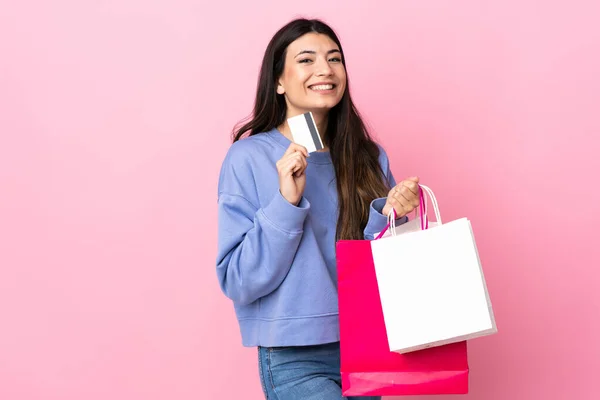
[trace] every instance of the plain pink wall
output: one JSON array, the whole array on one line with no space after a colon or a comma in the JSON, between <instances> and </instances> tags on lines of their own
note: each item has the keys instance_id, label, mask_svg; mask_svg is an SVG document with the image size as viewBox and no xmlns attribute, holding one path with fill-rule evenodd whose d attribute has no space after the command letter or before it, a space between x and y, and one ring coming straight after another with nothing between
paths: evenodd
<instances>
[{"instance_id":1,"label":"plain pink wall","mask_svg":"<svg viewBox=\"0 0 600 400\"><path fill-rule=\"evenodd\" d=\"M466 216L472 220L501 333L470 343L471 400L598 399L600 362L600 257L596 226L600 225L598 176L600 171L600 34L598 1L387 1L224 2L115 0L102 2L21 0L1 2L0 24L0 398L8 400L261 399L255 349L243 349L231 304L219 291L215 273L217 176L233 124L250 112L261 55L272 33L296 14L325 18L338 31L345 47L353 91L360 109L390 154L397 177L417 174L436 191L445 220Z\"/></svg>"}]
</instances>

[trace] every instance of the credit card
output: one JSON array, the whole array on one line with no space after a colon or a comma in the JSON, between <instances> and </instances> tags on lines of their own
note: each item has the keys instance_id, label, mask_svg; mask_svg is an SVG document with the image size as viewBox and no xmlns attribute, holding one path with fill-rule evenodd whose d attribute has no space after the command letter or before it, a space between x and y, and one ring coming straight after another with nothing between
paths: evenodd
<instances>
[{"instance_id":1,"label":"credit card","mask_svg":"<svg viewBox=\"0 0 600 400\"><path fill-rule=\"evenodd\" d=\"M309 153L324 149L324 146L314 120L311 111L303 114L286 119L290 128L293 139L294 142L305 147Z\"/></svg>"}]
</instances>

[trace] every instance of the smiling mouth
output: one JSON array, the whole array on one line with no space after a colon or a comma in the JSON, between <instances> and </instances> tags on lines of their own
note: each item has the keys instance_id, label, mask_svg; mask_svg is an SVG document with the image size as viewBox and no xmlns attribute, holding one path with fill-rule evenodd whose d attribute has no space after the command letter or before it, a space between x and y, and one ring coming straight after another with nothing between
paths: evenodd
<instances>
[{"instance_id":1,"label":"smiling mouth","mask_svg":"<svg viewBox=\"0 0 600 400\"><path fill-rule=\"evenodd\" d=\"M334 84L320 84L318 85L313 85L309 86L310 89L316 91L325 91L334 89L337 86Z\"/></svg>"}]
</instances>

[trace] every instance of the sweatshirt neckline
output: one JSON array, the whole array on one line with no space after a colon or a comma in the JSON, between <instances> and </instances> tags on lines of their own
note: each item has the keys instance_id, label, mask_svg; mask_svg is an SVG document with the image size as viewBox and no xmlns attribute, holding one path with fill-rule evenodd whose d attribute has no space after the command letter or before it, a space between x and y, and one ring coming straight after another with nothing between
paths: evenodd
<instances>
[{"instance_id":1,"label":"sweatshirt neckline","mask_svg":"<svg viewBox=\"0 0 600 400\"><path fill-rule=\"evenodd\" d=\"M327 151L315 152L310 153L310 155L307 159L308 163L323 164L331 164L332 162L330 153L327 149ZM292 142L280 132L277 128L273 128L272 130L267 133L275 142L286 150Z\"/></svg>"}]
</instances>

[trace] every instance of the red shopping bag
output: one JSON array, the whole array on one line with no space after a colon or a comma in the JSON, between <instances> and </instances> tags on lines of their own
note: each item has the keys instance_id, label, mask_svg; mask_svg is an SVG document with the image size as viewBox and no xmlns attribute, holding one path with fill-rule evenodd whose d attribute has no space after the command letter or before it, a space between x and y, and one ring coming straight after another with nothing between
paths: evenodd
<instances>
[{"instance_id":1,"label":"red shopping bag","mask_svg":"<svg viewBox=\"0 0 600 400\"><path fill-rule=\"evenodd\" d=\"M374 396L443 394L468 394L468 366L466 341L402 354L390 352L388 342L371 249L370 240L342 240L336 244L337 256L342 389L344 396Z\"/></svg>"}]
</instances>

